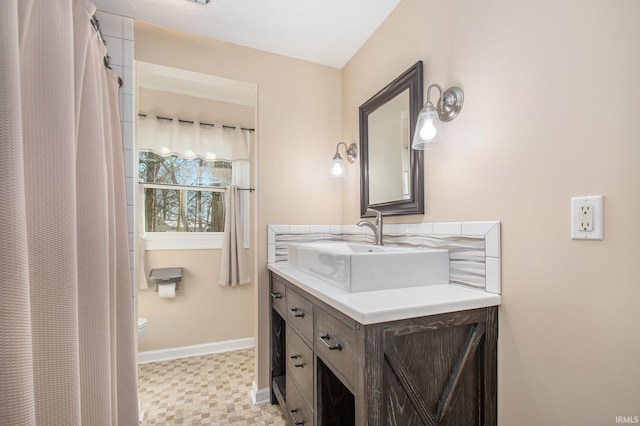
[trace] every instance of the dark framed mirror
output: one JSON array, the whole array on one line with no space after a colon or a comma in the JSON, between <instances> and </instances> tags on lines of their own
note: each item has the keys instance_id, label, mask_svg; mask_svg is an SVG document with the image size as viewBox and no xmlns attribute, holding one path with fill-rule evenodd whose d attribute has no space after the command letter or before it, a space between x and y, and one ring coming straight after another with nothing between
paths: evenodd
<instances>
[{"instance_id":1,"label":"dark framed mirror","mask_svg":"<svg viewBox=\"0 0 640 426\"><path fill-rule=\"evenodd\" d=\"M424 174L423 151L411 150L411 141L419 112L423 102L423 63L419 61L359 107L361 166L361 217L375 216L367 212L368 208L378 209L384 216L397 215L424 214Z\"/></svg>"}]
</instances>

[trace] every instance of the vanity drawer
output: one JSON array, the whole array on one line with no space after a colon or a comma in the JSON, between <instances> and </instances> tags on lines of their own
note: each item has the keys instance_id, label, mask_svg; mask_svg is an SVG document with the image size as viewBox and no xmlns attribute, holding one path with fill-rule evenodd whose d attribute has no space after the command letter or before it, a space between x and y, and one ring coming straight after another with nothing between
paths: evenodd
<instances>
[{"instance_id":1,"label":"vanity drawer","mask_svg":"<svg viewBox=\"0 0 640 426\"><path fill-rule=\"evenodd\" d=\"M287 373L287 377L292 376L297 383L303 395L308 403L313 402L313 354L311 350L291 327L287 327L286 334L287 343L286 352L287 365L286 369Z\"/></svg>"},{"instance_id":2,"label":"vanity drawer","mask_svg":"<svg viewBox=\"0 0 640 426\"><path fill-rule=\"evenodd\" d=\"M314 344L317 355L321 357L335 372L341 374L353 389L355 379L354 350L354 329L348 327L327 313L320 309L316 309L315 315L316 319L315 340Z\"/></svg>"},{"instance_id":3,"label":"vanity drawer","mask_svg":"<svg viewBox=\"0 0 640 426\"><path fill-rule=\"evenodd\" d=\"M302 336L310 342L313 342L313 304L289 288L287 295L287 322L301 332Z\"/></svg>"},{"instance_id":4,"label":"vanity drawer","mask_svg":"<svg viewBox=\"0 0 640 426\"><path fill-rule=\"evenodd\" d=\"M286 318L286 287L284 283L280 281L274 276L272 276L271 288L271 292L270 294L273 308L284 318Z\"/></svg>"},{"instance_id":5,"label":"vanity drawer","mask_svg":"<svg viewBox=\"0 0 640 426\"><path fill-rule=\"evenodd\" d=\"M313 411L302 395L294 380L293 381L287 373L286 386L287 391L286 410L286 415L291 425L304 426L313 426L314 420Z\"/></svg>"}]
</instances>

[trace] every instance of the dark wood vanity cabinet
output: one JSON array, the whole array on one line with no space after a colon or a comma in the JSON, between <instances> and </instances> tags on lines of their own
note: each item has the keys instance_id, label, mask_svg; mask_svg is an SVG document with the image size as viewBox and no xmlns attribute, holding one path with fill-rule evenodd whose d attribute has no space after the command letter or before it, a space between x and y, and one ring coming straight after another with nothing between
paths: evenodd
<instances>
[{"instance_id":1,"label":"dark wood vanity cabinet","mask_svg":"<svg viewBox=\"0 0 640 426\"><path fill-rule=\"evenodd\" d=\"M465 425L497 425L497 306L367 325L362 325L272 272L271 277L272 302L271 319L271 371L272 403L281 403L291 425L319 425L330 426L353 425Z\"/></svg>"}]
</instances>

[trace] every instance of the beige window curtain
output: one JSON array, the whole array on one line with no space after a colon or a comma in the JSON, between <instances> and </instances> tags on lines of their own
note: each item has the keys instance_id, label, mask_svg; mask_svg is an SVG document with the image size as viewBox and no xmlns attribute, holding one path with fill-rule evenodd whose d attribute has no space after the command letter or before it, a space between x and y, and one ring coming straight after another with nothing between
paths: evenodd
<instances>
[{"instance_id":1,"label":"beige window curtain","mask_svg":"<svg viewBox=\"0 0 640 426\"><path fill-rule=\"evenodd\" d=\"M241 191L240 188L246 189L250 188L250 161L239 159L233 163L232 185L228 186L225 195L225 223L223 245L221 253L221 263L219 284L223 286L233 286L245 284L251 282L250 266L247 260L245 247L249 247L248 235L250 230L244 227L248 221L243 221L242 218L250 215L249 208L249 191ZM246 131L244 145L248 153L251 145L251 134Z\"/></svg>"},{"instance_id":2,"label":"beige window curtain","mask_svg":"<svg viewBox=\"0 0 640 426\"><path fill-rule=\"evenodd\" d=\"M117 76L102 65L106 50L89 21L95 10L94 4L84 0L8 0L0 3L0 180L3 184L0 218L4 234L0 242L0 269L3 279L3 293L0 301L0 423L8 425L138 425L135 334L129 266L123 157L119 121Z\"/></svg>"},{"instance_id":3,"label":"beige window curtain","mask_svg":"<svg viewBox=\"0 0 640 426\"><path fill-rule=\"evenodd\" d=\"M240 211L240 197L237 185L228 185L225 195L225 217L224 240L221 255L221 266L219 284L223 286L234 286L249 283L251 279L244 245L243 228Z\"/></svg>"}]
</instances>

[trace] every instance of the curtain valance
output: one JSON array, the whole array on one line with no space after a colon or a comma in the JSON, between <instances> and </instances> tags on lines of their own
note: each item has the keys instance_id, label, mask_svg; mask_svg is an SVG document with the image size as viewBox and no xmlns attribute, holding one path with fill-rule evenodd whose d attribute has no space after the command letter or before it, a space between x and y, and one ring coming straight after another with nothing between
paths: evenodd
<instances>
[{"instance_id":1,"label":"curtain valance","mask_svg":"<svg viewBox=\"0 0 640 426\"><path fill-rule=\"evenodd\" d=\"M187 158L200 158L207 161L222 160L230 161L249 160L249 156L246 146L246 134L247 130L243 130L238 126L231 128L218 123L207 124L196 122L182 122L175 118L171 120L160 119L150 116L138 116L138 150L143 151L149 151L161 155L175 155Z\"/></svg>"}]
</instances>

